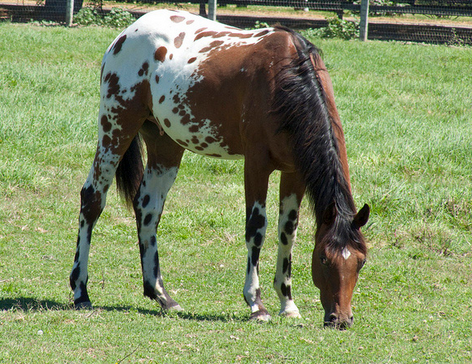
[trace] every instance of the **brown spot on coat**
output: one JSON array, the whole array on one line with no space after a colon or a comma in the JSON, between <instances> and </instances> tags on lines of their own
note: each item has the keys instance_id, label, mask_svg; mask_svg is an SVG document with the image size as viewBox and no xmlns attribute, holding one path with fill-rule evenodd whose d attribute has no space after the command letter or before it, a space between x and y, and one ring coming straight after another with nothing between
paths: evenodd
<instances>
[{"instance_id":1,"label":"brown spot on coat","mask_svg":"<svg viewBox=\"0 0 472 364\"><path fill-rule=\"evenodd\" d=\"M218 32L217 34L213 35L213 38L220 38L226 36L232 36L231 34L233 33L229 32Z\"/></svg>"},{"instance_id":2,"label":"brown spot on coat","mask_svg":"<svg viewBox=\"0 0 472 364\"><path fill-rule=\"evenodd\" d=\"M195 34L198 34L202 32L208 28L206 27L202 27L204 28L201 28L196 31L195 30Z\"/></svg>"},{"instance_id":3,"label":"brown spot on coat","mask_svg":"<svg viewBox=\"0 0 472 364\"><path fill-rule=\"evenodd\" d=\"M181 145L185 147L188 147L188 144L185 142L179 139L176 139L176 142Z\"/></svg>"},{"instance_id":4,"label":"brown spot on coat","mask_svg":"<svg viewBox=\"0 0 472 364\"><path fill-rule=\"evenodd\" d=\"M171 20L176 23L179 23L185 20L185 17L181 16L174 15L170 17Z\"/></svg>"},{"instance_id":5,"label":"brown spot on coat","mask_svg":"<svg viewBox=\"0 0 472 364\"><path fill-rule=\"evenodd\" d=\"M159 100L159 103L162 104L163 103L165 99L165 95L162 95Z\"/></svg>"},{"instance_id":6,"label":"brown spot on coat","mask_svg":"<svg viewBox=\"0 0 472 364\"><path fill-rule=\"evenodd\" d=\"M108 83L108 87L107 98L111 98L112 94L116 96L120 93L119 78L115 73L109 73L105 76L104 81Z\"/></svg>"},{"instance_id":7,"label":"brown spot on coat","mask_svg":"<svg viewBox=\"0 0 472 364\"><path fill-rule=\"evenodd\" d=\"M248 38L250 38L254 35L251 33L231 33L230 32L229 37L234 37L243 39Z\"/></svg>"},{"instance_id":8,"label":"brown spot on coat","mask_svg":"<svg viewBox=\"0 0 472 364\"><path fill-rule=\"evenodd\" d=\"M260 37L265 35L269 33L271 31L269 30L264 30L256 34L254 34L254 37Z\"/></svg>"},{"instance_id":9,"label":"brown spot on coat","mask_svg":"<svg viewBox=\"0 0 472 364\"><path fill-rule=\"evenodd\" d=\"M182 125L186 125L186 124L190 123L191 119L190 120L190 116L189 114L185 114L181 119L181 123Z\"/></svg>"},{"instance_id":10,"label":"brown spot on coat","mask_svg":"<svg viewBox=\"0 0 472 364\"><path fill-rule=\"evenodd\" d=\"M104 114L101 118L101 122L102 130L106 133L107 133L111 130L112 126L112 125L108 120L107 116L105 115Z\"/></svg>"},{"instance_id":11,"label":"brown spot on coat","mask_svg":"<svg viewBox=\"0 0 472 364\"><path fill-rule=\"evenodd\" d=\"M215 31L203 31L199 33L198 33L194 40L195 41L204 37L211 37L217 34L219 34ZM202 28L205 29L207 28Z\"/></svg>"},{"instance_id":12,"label":"brown spot on coat","mask_svg":"<svg viewBox=\"0 0 472 364\"><path fill-rule=\"evenodd\" d=\"M174 40L174 44L176 48L180 48L182 45L183 41L185 37L185 32L181 32Z\"/></svg>"},{"instance_id":13,"label":"brown spot on coat","mask_svg":"<svg viewBox=\"0 0 472 364\"><path fill-rule=\"evenodd\" d=\"M102 139L102 146L105 148L110 148L112 144L112 140L108 135L104 135Z\"/></svg>"},{"instance_id":14,"label":"brown spot on coat","mask_svg":"<svg viewBox=\"0 0 472 364\"><path fill-rule=\"evenodd\" d=\"M214 143L215 141L216 143L216 139L212 137L209 136L205 138L205 141L210 144Z\"/></svg>"},{"instance_id":15,"label":"brown spot on coat","mask_svg":"<svg viewBox=\"0 0 472 364\"><path fill-rule=\"evenodd\" d=\"M149 204L150 200L150 195L145 195L142 203L142 207L144 208Z\"/></svg>"},{"instance_id":16,"label":"brown spot on coat","mask_svg":"<svg viewBox=\"0 0 472 364\"><path fill-rule=\"evenodd\" d=\"M172 99L175 104L180 104L181 100L180 101L180 96L177 94L173 96Z\"/></svg>"},{"instance_id":17,"label":"brown spot on coat","mask_svg":"<svg viewBox=\"0 0 472 364\"><path fill-rule=\"evenodd\" d=\"M141 78L143 75L147 75L148 73L149 66L148 62L144 62L141 68L138 73L138 74Z\"/></svg>"},{"instance_id":18,"label":"brown spot on coat","mask_svg":"<svg viewBox=\"0 0 472 364\"><path fill-rule=\"evenodd\" d=\"M163 46L160 46L156 51L154 55L154 59L157 61L164 62L167 52L167 48Z\"/></svg>"},{"instance_id":19,"label":"brown spot on coat","mask_svg":"<svg viewBox=\"0 0 472 364\"><path fill-rule=\"evenodd\" d=\"M124 35L120 37L113 46L112 48L113 52L114 55L118 54L121 51L123 44L127 37L128 36Z\"/></svg>"},{"instance_id":20,"label":"brown spot on coat","mask_svg":"<svg viewBox=\"0 0 472 364\"><path fill-rule=\"evenodd\" d=\"M171 127L171 123L170 123L169 119L165 118L164 121L165 126L169 128Z\"/></svg>"},{"instance_id":21,"label":"brown spot on coat","mask_svg":"<svg viewBox=\"0 0 472 364\"><path fill-rule=\"evenodd\" d=\"M195 57L193 57L189 59L187 63L190 64L196 61L197 58Z\"/></svg>"},{"instance_id":22,"label":"brown spot on coat","mask_svg":"<svg viewBox=\"0 0 472 364\"><path fill-rule=\"evenodd\" d=\"M101 68L100 79L100 83L102 79L103 78L103 74L105 66L106 63L104 61Z\"/></svg>"},{"instance_id":23,"label":"brown spot on coat","mask_svg":"<svg viewBox=\"0 0 472 364\"><path fill-rule=\"evenodd\" d=\"M159 77L157 74L155 77L155 82L158 83L159 83Z\"/></svg>"},{"instance_id":24,"label":"brown spot on coat","mask_svg":"<svg viewBox=\"0 0 472 364\"><path fill-rule=\"evenodd\" d=\"M204 53L209 51L213 49L214 48L218 47L224 43L224 41L220 40L216 40L218 41L214 41L208 46L203 48L198 52L200 53Z\"/></svg>"}]
</instances>

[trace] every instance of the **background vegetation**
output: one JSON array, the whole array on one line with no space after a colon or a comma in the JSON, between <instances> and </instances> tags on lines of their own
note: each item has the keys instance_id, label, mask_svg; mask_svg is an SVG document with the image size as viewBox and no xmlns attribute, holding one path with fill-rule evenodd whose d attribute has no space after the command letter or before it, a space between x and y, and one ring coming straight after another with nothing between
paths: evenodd
<instances>
[{"instance_id":1,"label":"background vegetation","mask_svg":"<svg viewBox=\"0 0 472 364\"><path fill-rule=\"evenodd\" d=\"M164 277L171 295L184 307L185 313L165 314L154 303L142 297L141 276L134 218L111 191L107 207L96 227L90 257L90 294L95 307L94 311L73 311L68 279L75 249L80 190L92 161L95 146L100 63L103 52L119 31L99 27L70 29L27 25L0 24L0 363L190 362L299 363L308 362L379 363L443 362L456 363L472 362L472 254L471 114L472 76L469 71L472 60L471 48L313 39L322 49L331 75L346 134L354 195L358 206L368 202L372 208L371 220L364 230L370 247L369 257L354 294L355 326L343 332L321 328L323 312L310 276L310 258L313 245L313 224L306 205L302 215L298 241L294 254L294 295L304 318L297 320L277 318L278 301L271 287L276 260L277 174L271 179L268 238L260 259L264 302L275 318L265 325L246 321L249 313L242 297L245 262L242 163L218 161L187 154L175 185L169 195L158 238Z\"/></svg>"}]
</instances>

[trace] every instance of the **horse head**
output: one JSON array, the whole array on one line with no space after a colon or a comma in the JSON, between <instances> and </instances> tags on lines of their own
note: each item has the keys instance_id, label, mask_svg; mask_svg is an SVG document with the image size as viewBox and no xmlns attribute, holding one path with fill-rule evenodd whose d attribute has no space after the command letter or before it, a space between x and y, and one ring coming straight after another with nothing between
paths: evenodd
<instances>
[{"instance_id":1,"label":"horse head","mask_svg":"<svg viewBox=\"0 0 472 364\"><path fill-rule=\"evenodd\" d=\"M366 259L366 246L360 228L368 222L370 208L367 204L356 214L348 218L338 213L335 204L331 204L325 210L322 221L317 230L315 238L315 246L312 258L312 276L314 284L320 289L320 298L325 311L324 322L325 326L344 329L353 325L353 316L351 308L351 301L360 269L364 266Z\"/></svg>"}]
</instances>

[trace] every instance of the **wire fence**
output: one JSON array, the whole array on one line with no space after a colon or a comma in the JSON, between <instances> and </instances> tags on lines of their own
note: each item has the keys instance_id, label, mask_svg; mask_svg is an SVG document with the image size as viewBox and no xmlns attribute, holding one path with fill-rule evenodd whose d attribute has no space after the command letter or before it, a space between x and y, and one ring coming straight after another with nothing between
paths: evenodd
<instances>
[{"instance_id":1,"label":"wire fence","mask_svg":"<svg viewBox=\"0 0 472 364\"><path fill-rule=\"evenodd\" d=\"M367 39L375 39L458 44L472 44L472 0L369 0ZM361 0L217 0L216 17L218 21L244 28L266 25L273 25L277 23L298 29L333 27L333 31L341 32L353 24L358 27L360 20ZM20 21L43 20L64 23L66 19L67 0L0 0L0 20ZM156 8L180 8L204 15L208 14L208 0L191 0L186 2L143 0L138 4L133 0L119 2L96 0L89 2L85 0L74 0L73 14L75 15L84 7L91 7L102 13L108 13L112 8L119 7L126 9L136 17Z\"/></svg>"}]
</instances>

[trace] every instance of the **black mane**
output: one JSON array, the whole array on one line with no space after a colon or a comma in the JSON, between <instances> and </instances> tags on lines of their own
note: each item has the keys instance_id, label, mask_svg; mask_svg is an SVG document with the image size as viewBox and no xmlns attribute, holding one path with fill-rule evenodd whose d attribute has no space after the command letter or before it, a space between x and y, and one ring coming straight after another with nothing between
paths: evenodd
<instances>
[{"instance_id":1,"label":"black mane","mask_svg":"<svg viewBox=\"0 0 472 364\"><path fill-rule=\"evenodd\" d=\"M332 230L333 234L342 234L339 230L344 230L344 234L351 230L345 224L351 224L355 211L355 206L350 190L349 184L344 175L340 157L338 144L333 129L333 121L328 112L324 90L313 63L320 59L320 52L313 44L297 33L286 28L278 28L291 33L298 53L296 58L275 77L276 88L272 108L282 121L278 132L286 132L292 137L295 161L305 180L307 195L312 203L318 227L322 224L323 215L330 205L334 203L336 208L337 216ZM336 240L345 240L339 236Z\"/></svg>"}]
</instances>

